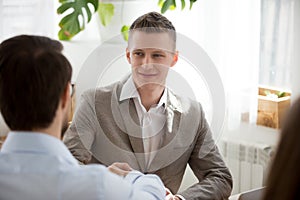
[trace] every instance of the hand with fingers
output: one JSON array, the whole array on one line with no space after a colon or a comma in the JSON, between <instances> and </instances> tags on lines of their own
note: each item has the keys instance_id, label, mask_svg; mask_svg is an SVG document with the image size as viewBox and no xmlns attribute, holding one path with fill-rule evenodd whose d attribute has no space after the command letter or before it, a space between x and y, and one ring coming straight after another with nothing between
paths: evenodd
<instances>
[{"instance_id":1,"label":"hand with fingers","mask_svg":"<svg viewBox=\"0 0 300 200\"><path fill-rule=\"evenodd\" d=\"M133 170L129 165L128 163L114 162L116 163L114 163L108 167L108 170L113 173L118 175L121 176L125 177L127 174Z\"/></svg>"},{"instance_id":2,"label":"hand with fingers","mask_svg":"<svg viewBox=\"0 0 300 200\"><path fill-rule=\"evenodd\" d=\"M172 194L170 190L167 188L165 188L166 192L166 195L165 200L180 200L180 198Z\"/></svg>"}]
</instances>

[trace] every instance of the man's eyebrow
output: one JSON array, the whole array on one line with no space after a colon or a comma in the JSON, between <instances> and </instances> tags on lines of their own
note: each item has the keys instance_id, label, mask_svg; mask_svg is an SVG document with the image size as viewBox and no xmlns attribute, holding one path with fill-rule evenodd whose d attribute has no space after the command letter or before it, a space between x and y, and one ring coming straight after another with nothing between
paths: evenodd
<instances>
[{"instance_id":1,"label":"man's eyebrow","mask_svg":"<svg viewBox=\"0 0 300 200\"><path fill-rule=\"evenodd\" d=\"M166 52L171 51L167 49L157 48L152 50L154 51L152 52Z\"/></svg>"},{"instance_id":2,"label":"man's eyebrow","mask_svg":"<svg viewBox=\"0 0 300 200\"><path fill-rule=\"evenodd\" d=\"M131 51L143 51L143 49L134 49Z\"/></svg>"},{"instance_id":3,"label":"man's eyebrow","mask_svg":"<svg viewBox=\"0 0 300 200\"><path fill-rule=\"evenodd\" d=\"M138 49L133 49L132 52L144 51L146 49L153 49L152 52L153 53L164 53L171 52L171 53L173 52L167 49L160 49L146 48L136 48Z\"/></svg>"}]
</instances>

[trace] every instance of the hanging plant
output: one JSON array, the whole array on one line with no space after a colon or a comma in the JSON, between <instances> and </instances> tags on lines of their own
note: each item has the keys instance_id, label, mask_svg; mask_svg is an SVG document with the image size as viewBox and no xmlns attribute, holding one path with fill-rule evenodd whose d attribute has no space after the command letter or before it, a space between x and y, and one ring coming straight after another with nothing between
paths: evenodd
<instances>
[{"instance_id":1,"label":"hanging plant","mask_svg":"<svg viewBox=\"0 0 300 200\"><path fill-rule=\"evenodd\" d=\"M92 15L97 11L101 22L103 26L107 26L110 22L114 14L114 5L111 3L103 3L98 0L59 0L60 5L56 12L60 15L67 14L60 20L59 25L60 29L58 33L58 38L61 40L70 40L77 34L81 31L85 29L86 24L90 22ZM160 11L163 15L167 10L172 10L176 9L176 0L158 0L158 5L161 7ZM129 26L124 25L120 30L125 40L128 39L128 32ZM185 0L181 0L181 9L184 9L186 5ZM190 4L190 10L193 5L197 0L189 0ZM93 9L89 8L92 7Z\"/></svg>"}]
</instances>

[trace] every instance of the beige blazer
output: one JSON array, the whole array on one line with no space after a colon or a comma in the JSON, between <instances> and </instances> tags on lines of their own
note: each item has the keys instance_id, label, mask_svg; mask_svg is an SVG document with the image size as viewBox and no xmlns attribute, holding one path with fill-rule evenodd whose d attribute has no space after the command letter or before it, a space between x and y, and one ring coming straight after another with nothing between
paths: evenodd
<instances>
[{"instance_id":1,"label":"beige blazer","mask_svg":"<svg viewBox=\"0 0 300 200\"><path fill-rule=\"evenodd\" d=\"M158 175L173 194L176 194L181 183L187 165L188 163L199 181L199 182L179 194L187 199L227 199L231 193L232 187L232 178L228 169L225 165L214 141L200 104L194 101L177 96L168 90L167 95L167 104L165 105L166 119L165 128L166 132L161 140L160 147L150 165L146 166L140 127L138 117L133 100L127 100L119 101L119 97L122 87L126 80L124 80L105 87L87 91L83 94L77 110L75 113L72 124L65 134L64 141L71 152L79 161L85 164L94 163L100 163L107 166L115 162L127 162L135 169L145 173L153 173Z\"/></svg>"}]
</instances>

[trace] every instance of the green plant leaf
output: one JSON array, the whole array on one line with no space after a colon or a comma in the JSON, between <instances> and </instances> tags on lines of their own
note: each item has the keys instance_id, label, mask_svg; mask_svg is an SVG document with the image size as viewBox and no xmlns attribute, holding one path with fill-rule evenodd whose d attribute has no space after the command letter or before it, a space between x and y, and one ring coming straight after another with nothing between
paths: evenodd
<instances>
[{"instance_id":1,"label":"green plant leaf","mask_svg":"<svg viewBox=\"0 0 300 200\"><path fill-rule=\"evenodd\" d=\"M73 6L73 2L67 2L63 4L57 9L57 13L60 14L61 14L67 10L71 7Z\"/></svg>"},{"instance_id":2,"label":"green plant leaf","mask_svg":"<svg viewBox=\"0 0 300 200\"><path fill-rule=\"evenodd\" d=\"M127 41L128 41L129 32L130 26L124 25L123 25L121 29L121 32L124 40Z\"/></svg>"},{"instance_id":3,"label":"green plant leaf","mask_svg":"<svg viewBox=\"0 0 300 200\"><path fill-rule=\"evenodd\" d=\"M165 0L160 0L158 1L158 5L161 9L162 8L164 1Z\"/></svg>"},{"instance_id":4,"label":"green plant leaf","mask_svg":"<svg viewBox=\"0 0 300 200\"><path fill-rule=\"evenodd\" d=\"M58 33L58 36L60 40L70 40L71 35L70 34L70 33L61 29L60 30Z\"/></svg>"},{"instance_id":5,"label":"green plant leaf","mask_svg":"<svg viewBox=\"0 0 300 200\"><path fill-rule=\"evenodd\" d=\"M172 6L174 10L176 7L176 1L174 0L165 0L163 4L161 9L161 13L165 13L169 8L170 10L171 5Z\"/></svg>"},{"instance_id":6,"label":"green plant leaf","mask_svg":"<svg viewBox=\"0 0 300 200\"><path fill-rule=\"evenodd\" d=\"M59 3L70 2L72 0L59 0Z\"/></svg>"},{"instance_id":7,"label":"green plant leaf","mask_svg":"<svg viewBox=\"0 0 300 200\"><path fill-rule=\"evenodd\" d=\"M107 26L110 22L114 14L114 5L110 3L101 3L100 1L98 9L98 14L100 18L100 20L103 26Z\"/></svg>"},{"instance_id":8,"label":"green plant leaf","mask_svg":"<svg viewBox=\"0 0 300 200\"><path fill-rule=\"evenodd\" d=\"M191 11L193 4L198 0L190 0L190 8L189 8Z\"/></svg>"},{"instance_id":9,"label":"green plant leaf","mask_svg":"<svg viewBox=\"0 0 300 200\"><path fill-rule=\"evenodd\" d=\"M285 92L281 91L280 91L276 94L278 97L279 98L283 97L287 94Z\"/></svg>"},{"instance_id":10,"label":"green plant leaf","mask_svg":"<svg viewBox=\"0 0 300 200\"><path fill-rule=\"evenodd\" d=\"M90 22L92 15L91 11L89 10L91 9L86 9L86 11L88 18L87 22Z\"/></svg>"},{"instance_id":11,"label":"green plant leaf","mask_svg":"<svg viewBox=\"0 0 300 200\"><path fill-rule=\"evenodd\" d=\"M61 19L60 23L59 21L59 26L62 27L63 27L68 23L69 23L74 19L71 19L75 16L72 14L70 14Z\"/></svg>"},{"instance_id":12,"label":"green plant leaf","mask_svg":"<svg viewBox=\"0 0 300 200\"><path fill-rule=\"evenodd\" d=\"M169 8L169 10L175 10L177 8L173 5L172 4Z\"/></svg>"},{"instance_id":13,"label":"green plant leaf","mask_svg":"<svg viewBox=\"0 0 300 200\"><path fill-rule=\"evenodd\" d=\"M265 96L267 96L271 94L272 93L268 90L265 90L264 92Z\"/></svg>"},{"instance_id":14,"label":"green plant leaf","mask_svg":"<svg viewBox=\"0 0 300 200\"><path fill-rule=\"evenodd\" d=\"M185 0L181 0L181 9L182 11L185 7Z\"/></svg>"},{"instance_id":15,"label":"green plant leaf","mask_svg":"<svg viewBox=\"0 0 300 200\"><path fill-rule=\"evenodd\" d=\"M161 7L161 12L162 14L166 12L168 10L172 10L176 9L176 0L159 0L158 3L159 7ZM186 4L185 0L181 0L181 10L183 10L185 8ZM190 8L188 9L192 9L193 4L198 0L189 0L190 2Z\"/></svg>"},{"instance_id":16,"label":"green plant leaf","mask_svg":"<svg viewBox=\"0 0 300 200\"><path fill-rule=\"evenodd\" d=\"M58 14L62 14L69 10L70 9L72 9L72 12L64 17L63 17L59 23L60 28L61 28L58 34L59 39L62 40L69 40L78 33L85 28L86 23L90 22L92 16L92 12L88 6L88 4L91 4L94 8L94 12L97 11L98 7L98 0L58 0L61 4L57 11ZM83 20L79 21L79 19L81 16ZM85 11L85 13L82 12Z\"/></svg>"}]
</instances>

